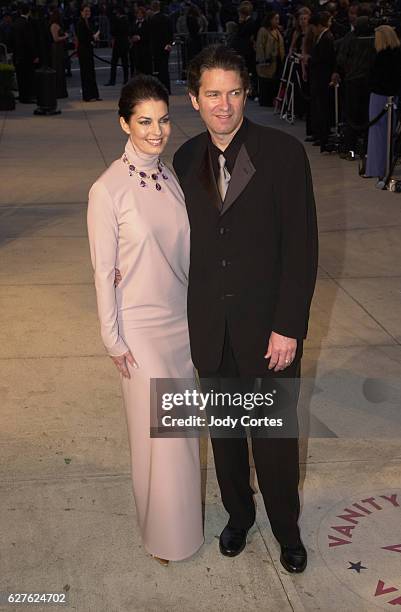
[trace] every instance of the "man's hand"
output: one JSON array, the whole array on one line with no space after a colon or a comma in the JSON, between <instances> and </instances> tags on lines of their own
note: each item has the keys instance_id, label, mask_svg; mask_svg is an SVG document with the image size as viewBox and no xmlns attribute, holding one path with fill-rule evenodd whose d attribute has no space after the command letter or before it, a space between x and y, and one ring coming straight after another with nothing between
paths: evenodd
<instances>
[{"instance_id":1,"label":"man's hand","mask_svg":"<svg viewBox=\"0 0 401 612\"><path fill-rule=\"evenodd\" d=\"M170 53L172 49L172 45L168 44L167 44L164 49L166 52Z\"/></svg>"},{"instance_id":2,"label":"man's hand","mask_svg":"<svg viewBox=\"0 0 401 612\"><path fill-rule=\"evenodd\" d=\"M289 366L292 362L294 360L297 346L297 340L295 339L284 336L272 331L269 341L267 352L265 355L265 359L271 358L267 369L271 370L273 367L275 372L278 371L283 370Z\"/></svg>"},{"instance_id":3,"label":"man's hand","mask_svg":"<svg viewBox=\"0 0 401 612\"><path fill-rule=\"evenodd\" d=\"M339 85L341 81L340 76L338 73L334 72L331 76L331 79L329 85L331 86L335 86Z\"/></svg>"},{"instance_id":4,"label":"man's hand","mask_svg":"<svg viewBox=\"0 0 401 612\"><path fill-rule=\"evenodd\" d=\"M111 358L116 366L118 370L122 375L123 377L130 378L130 374L128 368L128 364L136 368L139 368L139 366L132 354L131 351L129 351L120 356L112 356Z\"/></svg>"}]
</instances>

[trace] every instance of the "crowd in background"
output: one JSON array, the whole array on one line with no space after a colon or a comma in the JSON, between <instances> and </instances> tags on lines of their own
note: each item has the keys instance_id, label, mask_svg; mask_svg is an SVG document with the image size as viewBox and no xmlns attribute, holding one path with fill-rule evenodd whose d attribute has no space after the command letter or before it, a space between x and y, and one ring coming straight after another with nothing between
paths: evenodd
<instances>
[{"instance_id":1,"label":"crowd in background","mask_svg":"<svg viewBox=\"0 0 401 612\"><path fill-rule=\"evenodd\" d=\"M57 97L68 97L67 80L71 73L71 57L77 55L80 69L83 101L100 100L94 61L95 48L112 46L109 81L101 85L116 85L117 66L121 66L124 84L136 72L156 74L170 92L169 62L174 45L178 46L183 80L187 64L217 33L244 58L251 78L249 97L263 106L273 106L280 91L280 81L287 57L293 58L295 66L295 114L306 122L306 140L319 147L322 153L328 152L333 119L334 88L339 84L341 117L345 124L343 157L352 160L358 147L361 157L369 150L368 164L363 176L383 176L383 153L386 116L369 129L369 121L378 115L389 96L398 96L401 83L401 57L399 37L401 22L401 0L366 2L355 0L246 0L239 2L232 0L196 0L181 2L174 0L165 3L127 0L97 1L82 5L75 0L63 4L54 2L32 6L25 4L0 5L0 41L12 56L16 71L20 102L28 103L34 100L34 71L42 66L50 66L56 71Z\"/></svg>"}]
</instances>

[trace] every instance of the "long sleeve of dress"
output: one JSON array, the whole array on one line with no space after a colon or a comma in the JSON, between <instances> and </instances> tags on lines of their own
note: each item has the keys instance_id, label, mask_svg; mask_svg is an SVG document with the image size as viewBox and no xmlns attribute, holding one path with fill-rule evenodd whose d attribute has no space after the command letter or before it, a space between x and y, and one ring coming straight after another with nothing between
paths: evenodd
<instances>
[{"instance_id":1,"label":"long sleeve of dress","mask_svg":"<svg viewBox=\"0 0 401 612\"><path fill-rule=\"evenodd\" d=\"M89 194L87 220L91 259L94 271L94 278L97 297L98 313L100 322L102 339L109 356L119 356L127 352L128 348L119 333L117 313L117 304L114 285L116 260L118 245L118 224L117 213L112 199L106 187L101 182L96 182L92 187Z\"/></svg>"}]
</instances>

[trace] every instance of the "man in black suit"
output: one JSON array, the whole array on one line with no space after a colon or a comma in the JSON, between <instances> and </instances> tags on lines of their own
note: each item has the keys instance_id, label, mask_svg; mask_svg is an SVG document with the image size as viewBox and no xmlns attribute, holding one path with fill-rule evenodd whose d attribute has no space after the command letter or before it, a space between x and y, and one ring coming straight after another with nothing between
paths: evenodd
<instances>
[{"instance_id":1,"label":"man in black suit","mask_svg":"<svg viewBox=\"0 0 401 612\"><path fill-rule=\"evenodd\" d=\"M307 333L310 305L315 285L317 265L317 224L310 167L303 146L295 138L280 131L251 123L243 115L250 80L243 59L225 46L205 48L190 64L188 78L191 101L206 125L207 131L189 140L176 152L173 163L185 196L191 229L191 246L188 301L188 316L192 359L202 379L211 379L215 390L220 390L225 379L260 379L261 384L283 379L293 385L294 395L292 408L295 418L303 340ZM298 491L299 475L298 437L268 438L252 434L252 448L259 485L273 532L281 546L281 562L288 571L301 572L306 568L307 554L300 537L298 522L300 508ZM211 435L217 475L224 506L229 514L229 520L220 537L220 551L227 556L235 556L244 549L247 533L255 519L246 437L215 437Z\"/></svg>"},{"instance_id":2,"label":"man in black suit","mask_svg":"<svg viewBox=\"0 0 401 612\"><path fill-rule=\"evenodd\" d=\"M320 151L323 153L327 152L327 147L330 131L331 90L330 86L335 68L335 63L336 59L333 36L330 30L332 19L328 12L323 12L311 17L309 23L315 36L315 40L309 61L310 69L311 108L312 124L313 133L317 138L316 142L320 144Z\"/></svg>"},{"instance_id":3,"label":"man in black suit","mask_svg":"<svg viewBox=\"0 0 401 612\"><path fill-rule=\"evenodd\" d=\"M160 4L159 0L153 0L151 4L151 9L153 14L150 20L150 41L152 53L154 74L165 86L170 94L171 93L170 84L170 80L168 64L169 60L169 55L172 49L173 37L173 29L169 18L160 12Z\"/></svg>"},{"instance_id":4,"label":"man in black suit","mask_svg":"<svg viewBox=\"0 0 401 612\"><path fill-rule=\"evenodd\" d=\"M152 59L150 43L150 26L149 21L146 16L146 8L143 6L138 6L136 17L134 22L132 25L132 32L130 54L131 76L132 78L135 73L150 74L152 73Z\"/></svg>"},{"instance_id":5,"label":"man in black suit","mask_svg":"<svg viewBox=\"0 0 401 612\"><path fill-rule=\"evenodd\" d=\"M39 63L39 55L36 41L34 28L32 23L30 7L25 3L20 9L20 15L15 21L13 28L13 61L15 66L19 95L19 101L22 103L33 103L36 101L34 96L35 90L34 77L35 79L35 68Z\"/></svg>"},{"instance_id":6,"label":"man in black suit","mask_svg":"<svg viewBox=\"0 0 401 612\"><path fill-rule=\"evenodd\" d=\"M130 31L128 18L121 7L117 5L114 16L113 14L111 29L112 39L112 53L110 78L109 82L104 85L109 86L114 86L116 82L117 65L120 58L123 68L123 82L125 85L128 81L129 69L129 37Z\"/></svg>"}]
</instances>

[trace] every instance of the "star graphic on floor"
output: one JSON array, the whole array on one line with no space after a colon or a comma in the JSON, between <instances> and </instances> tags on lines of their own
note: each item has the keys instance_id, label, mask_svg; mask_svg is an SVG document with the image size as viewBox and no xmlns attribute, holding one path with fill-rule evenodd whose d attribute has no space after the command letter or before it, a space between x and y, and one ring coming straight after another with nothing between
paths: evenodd
<instances>
[{"instance_id":1,"label":"star graphic on floor","mask_svg":"<svg viewBox=\"0 0 401 612\"><path fill-rule=\"evenodd\" d=\"M349 561L350 567L346 569L355 570L358 574L360 573L362 569L367 569L366 567L361 564L361 561L354 563Z\"/></svg>"}]
</instances>

